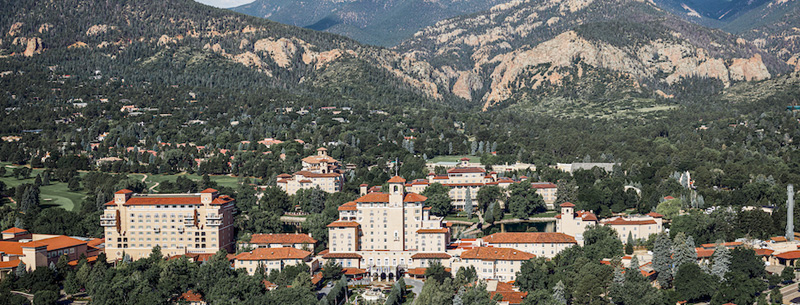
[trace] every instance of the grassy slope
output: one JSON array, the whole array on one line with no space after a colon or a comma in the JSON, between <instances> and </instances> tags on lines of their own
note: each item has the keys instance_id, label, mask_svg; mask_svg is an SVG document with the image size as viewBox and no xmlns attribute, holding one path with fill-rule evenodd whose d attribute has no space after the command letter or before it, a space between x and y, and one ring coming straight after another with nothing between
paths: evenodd
<instances>
[{"instance_id":1,"label":"grassy slope","mask_svg":"<svg viewBox=\"0 0 800 305\"><path fill-rule=\"evenodd\" d=\"M86 193L69 191L67 187L67 183L63 183L56 181L51 181L51 185L41 187L41 201L43 205L50 206L58 206L71 211L78 210ZM16 166L5 163L0 163L0 166L6 167L6 176L0 178L9 190L23 183L33 183L36 175L42 172L44 169L33 169L30 179L21 180L11 177L11 173ZM147 175L146 183L148 188L152 187L157 183L165 181L175 181L179 175L183 175L193 180L198 181L203 177L191 174L179 174L177 175ZM216 182L221 186L235 188L238 184L238 178L229 176L210 176L211 180ZM128 176L133 179L142 179L145 174L129 174ZM157 187L154 191L158 191Z\"/></svg>"}]
</instances>

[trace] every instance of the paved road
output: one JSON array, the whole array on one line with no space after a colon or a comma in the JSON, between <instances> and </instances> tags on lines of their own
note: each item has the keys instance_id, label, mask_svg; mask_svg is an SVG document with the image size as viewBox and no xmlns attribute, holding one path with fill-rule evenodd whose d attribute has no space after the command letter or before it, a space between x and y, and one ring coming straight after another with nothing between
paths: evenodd
<instances>
[{"instance_id":1,"label":"paved road","mask_svg":"<svg viewBox=\"0 0 800 305\"><path fill-rule=\"evenodd\" d=\"M783 304L791 304L795 303L800 304L800 292L798 292L798 282L794 283L780 289L781 293L783 296Z\"/></svg>"}]
</instances>

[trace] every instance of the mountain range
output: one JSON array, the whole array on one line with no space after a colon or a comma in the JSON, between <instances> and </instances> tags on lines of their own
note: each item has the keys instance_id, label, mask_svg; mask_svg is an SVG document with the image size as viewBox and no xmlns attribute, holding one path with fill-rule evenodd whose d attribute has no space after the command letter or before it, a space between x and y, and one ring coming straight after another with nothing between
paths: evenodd
<instances>
[{"instance_id":1,"label":"mountain range","mask_svg":"<svg viewBox=\"0 0 800 305\"><path fill-rule=\"evenodd\" d=\"M189 0L137 1L64 0L60 1L0 0L0 31L0 61L6 69L37 65L66 74L90 76L97 71L133 82L160 83L167 85L208 86L242 90L267 87L289 92L369 102L404 103L408 105L460 104L485 110L517 102L557 98L569 101L602 100L669 100L691 88L724 88L739 82L761 81L798 69L797 0L774 0L749 10L739 10L725 25L740 29L736 32L705 26L656 3L643 0L509 0L493 6L497 1L420 1L452 12L486 6L486 10L436 21L414 22L417 32L391 49L363 44L347 37L288 25L202 5ZM293 24L316 24L330 14L331 6L340 14L346 5L351 11L360 8L373 18L352 18L362 25L425 15L396 9L413 2L389 1L379 8L368 9L363 1L322 1L318 3L289 1L264 14L271 16L300 16L311 7L320 8ZM743 17L753 20L745 26L740 23ZM721 13L717 13L702 17L710 20ZM380 15L392 11L405 15ZM329 30L348 22L324 27Z\"/></svg>"},{"instance_id":2,"label":"mountain range","mask_svg":"<svg viewBox=\"0 0 800 305\"><path fill-rule=\"evenodd\" d=\"M287 0L259 0L232 9L234 11L287 24L344 35L364 43L383 46L393 46L408 38L415 32L424 27L432 25L441 20L460 15L482 11L508 0L321 0L309 1Z\"/></svg>"}]
</instances>

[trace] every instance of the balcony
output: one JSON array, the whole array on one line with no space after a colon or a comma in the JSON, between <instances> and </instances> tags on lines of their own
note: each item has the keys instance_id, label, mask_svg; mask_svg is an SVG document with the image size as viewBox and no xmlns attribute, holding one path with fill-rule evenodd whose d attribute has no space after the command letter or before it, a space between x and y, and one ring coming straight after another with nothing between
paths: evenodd
<instances>
[{"instance_id":1,"label":"balcony","mask_svg":"<svg viewBox=\"0 0 800 305\"><path fill-rule=\"evenodd\" d=\"M207 220L220 220L224 217L222 215L216 214L208 214L206 217Z\"/></svg>"},{"instance_id":2,"label":"balcony","mask_svg":"<svg viewBox=\"0 0 800 305\"><path fill-rule=\"evenodd\" d=\"M206 223L206 225L211 226L219 226L223 223L219 220L207 220Z\"/></svg>"},{"instance_id":3,"label":"balcony","mask_svg":"<svg viewBox=\"0 0 800 305\"><path fill-rule=\"evenodd\" d=\"M185 230L185 228L183 227L178 227L178 229L177 229L179 233L183 233Z\"/></svg>"},{"instance_id":4,"label":"balcony","mask_svg":"<svg viewBox=\"0 0 800 305\"><path fill-rule=\"evenodd\" d=\"M103 214L105 215L101 215L100 219L103 220L116 220L116 216L114 215L109 215Z\"/></svg>"},{"instance_id":5,"label":"balcony","mask_svg":"<svg viewBox=\"0 0 800 305\"><path fill-rule=\"evenodd\" d=\"M153 230L155 233L160 233L161 229L160 227L154 227Z\"/></svg>"},{"instance_id":6,"label":"balcony","mask_svg":"<svg viewBox=\"0 0 800 305\"><path fill-rule=\"evenodd\" d=\"M110 220L101 220L101 223L100 223L102 227L111 227L116 226L116 220L112 220L114 219Z\"/></svg>"}]
</instances>

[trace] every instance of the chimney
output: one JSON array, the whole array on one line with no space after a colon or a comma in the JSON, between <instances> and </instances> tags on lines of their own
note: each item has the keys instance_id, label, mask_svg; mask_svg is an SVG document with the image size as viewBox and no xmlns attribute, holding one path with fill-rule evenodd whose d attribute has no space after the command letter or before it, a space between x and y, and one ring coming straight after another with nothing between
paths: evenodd
<instances>
[{"instance_id":1,"label":"chimney","mask_svg":"<svg viewBox=\"0 0 800 305\"><path fill-rule=\"evenodd\" d=\"M367 194L368 185L366 184L362 184L359 186L360 196L363 196Z\"/></svg>"},{"instance_id":2,"label":"chimney","mask_svg":"<svg viewBox=\"0 0 800 305\"><path fill-rule=\"evenodd\" d=\"M793 222L794 218L794 198L793 200L794 194L793 185L789 184L787 187L787 217L786 234L786 238L788 242L794 241L794 226Z\"/></svg>"}]
</instances>

